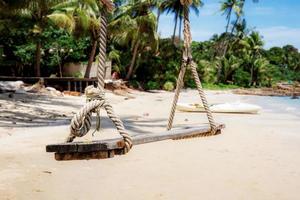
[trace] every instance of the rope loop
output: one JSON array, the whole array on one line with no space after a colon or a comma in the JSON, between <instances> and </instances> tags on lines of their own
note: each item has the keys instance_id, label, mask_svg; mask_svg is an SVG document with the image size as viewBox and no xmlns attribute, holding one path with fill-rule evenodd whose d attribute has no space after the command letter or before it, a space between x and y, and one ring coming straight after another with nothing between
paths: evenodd
<instances>
[{"instance_id":1,"label":"rope loop","mask_svg":"<svg viewBox=\"0 0 300 200\"><path fill-rule=\"evenodd\" d=\"M132 139L130 135L126 131L122 122L115 114L112 107L109 103L105 98L104 93L101 89L96 88L93 86L88 86L85 91L88 101L85 106L80 109L74 116L71 122L70 133L65 142L71 142L77 137L83 137L88 133L91 128L91 117L93 113L99 114L101 108L105 109L109 118L111 119L120 135L122 136L125 144L124 153L129 152L132 147Z\"/></svg>"}]
</instances>

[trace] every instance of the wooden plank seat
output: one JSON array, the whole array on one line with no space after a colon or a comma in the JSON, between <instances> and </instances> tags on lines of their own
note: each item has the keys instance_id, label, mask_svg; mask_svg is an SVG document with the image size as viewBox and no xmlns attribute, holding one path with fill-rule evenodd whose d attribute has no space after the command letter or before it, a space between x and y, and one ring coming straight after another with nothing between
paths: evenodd
<instances>
[{"instance_id":1,"label":"wooden plank seat","mask_svg":"<svg viewBox=\"0 0 300 200\"><path fill-rule=\"evenodd\" d=\"M88 142L75 142L69 143L51 144L46 146L46 152L55 152L55 159L59 161L64 160L72 160L95 159L100 159L111 158L115 155L120 155L125 154L123 150L125 145L121 137L116 139L99 140ZM169 131L165 131L157 133L152 133L133 136L133 145L137 145L165 140L174 139L172 140L181 139L205 136L209 135L210 131L210 126L207 124L196 127L187 127L179 129L173 129ZM219 124L217 127L217 134L221 133L221 129L225 128L225 124Z\"/></svg>"}]
</instances>

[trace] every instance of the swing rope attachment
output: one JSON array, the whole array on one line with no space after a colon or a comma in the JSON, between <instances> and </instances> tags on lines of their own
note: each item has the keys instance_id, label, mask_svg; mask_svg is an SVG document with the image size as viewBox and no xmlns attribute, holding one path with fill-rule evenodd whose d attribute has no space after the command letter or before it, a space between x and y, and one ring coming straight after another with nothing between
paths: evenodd
<instances>
[{"instance_id":1,"label":"swing rope attachment","mask_svg":"<svg viewBox=\"0 0 300 200\"><path fill-rule=\"evenodd\" d=\"M169 131L172 127L176 108L181 88L183 87L184 83L184 78L187 68L190 68L195 82L197 86L197 89L199 94L206 113L211 129L210 133L207 135L215 135L219 133L218 129L213 117L212 113L210 109L204 92L202 86L199 76L197 72L197 65L193 60L191 50L191 46L192 38L190 29L189 12L189 7L193 1L189 0L182 0L180 1L184 8L184 45L182 61L179 74L177 81L175 93L168 122L167 129Z\"/></svg>"},{"instance_id":2,"label":"swing rope attachment","mask_svg":"<svg viewBox=\"0 0 300 200\"><path fill-rule=\"evenodd\" d=\"M96 88L93 86L88 86L85 90L85 94L87 98L87 104L83 107L76 113L71 121L70 129L70 133L65 142L71 143L76 137L83 137L88 133L91 128L92 122L92 115L94 112L97 116L97 126L96 130L100 130L100 109L104 108L108 116L114 124L118 132L123 138L125 146L124 147L124 153L128 153L133 145L131 137L125 129L123 124L119 117L115 114L111 105L107 99L105 98L104 85L106 54L107 30L107 27L106 12L101 17L101 26L99 31L97 31L98 35L97 40L99 47L98 66L97 71L98 87ZM106 7L108 11L112 11L114 7L113 3L109 0L102 0L102 2Z\"/></svg>"}]
</instances>

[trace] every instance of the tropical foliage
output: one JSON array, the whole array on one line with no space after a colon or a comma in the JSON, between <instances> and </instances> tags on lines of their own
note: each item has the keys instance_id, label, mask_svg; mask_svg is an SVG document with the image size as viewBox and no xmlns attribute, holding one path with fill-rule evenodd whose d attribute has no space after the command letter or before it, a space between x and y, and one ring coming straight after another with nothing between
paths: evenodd
<instances>
[{"instance_id":1,"label":"tropical foliage","mask_svg":"<svg viewBox=\"0 0 300 200\"><path fill-rule=\"evenodd\" d=\"M0 75L31 76L49 76L53 74L62 75L61 68L66 62L82 62L88 65L85 76L88 77L91 65L97 53L97 41L100 25L100 18L104 11L101 3L97 0L40 0L36 1L28 0L18 1L0 0ZM126 79L135 86L150 89L158 89L173 90L175 85L180 65L182 48L181 28L183 15L183 8L179 0L119 0L114 2L117 7L113 15L108 16L108 33L107 56L112 62L114 71L118 73L121 78ZM224 15L226 21L224 33L212 36L210 40L192 43L193 57L198 66L198 71L205 85L210 85L214 84L250 87L271 86L278 81L300 81L300 52L290 44L283 47L275 47L265 50L262 36L257 31L248 29L244 14L244 8L245 0L225 0L220 2L220 13ZM168 38L159 38L157 31L159 17L161 13L172 14L174 18L174 26L173 35ZM190 9L196 13L201 12L202 1L194 0ZM185 87L195 87L189 73L185 80Z\"/></svg>"}]
</instances>

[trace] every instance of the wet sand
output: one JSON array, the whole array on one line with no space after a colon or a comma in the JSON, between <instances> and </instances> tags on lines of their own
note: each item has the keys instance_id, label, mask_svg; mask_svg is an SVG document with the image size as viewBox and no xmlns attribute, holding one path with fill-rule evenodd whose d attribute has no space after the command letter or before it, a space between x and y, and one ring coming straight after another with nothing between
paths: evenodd
<instances>
[{"instance_id":1,"label":"wet sand","mask_svg":"<svg viewBox=\"0 0 300 200\"><path fill-rule=\"evenodd\" d=\"M266 106L258 115L222 114L215 114L216 121L226 123L226 128L221 135L210 137L173 141L166 141L143 145L135 146L129 154L111 159L101 160L57 162L53 159L53 155L45 152L45 145L62 141L67 136L69 128L68 124L73 112L80 108L86 100L82 97L41 98L19 103L15 108L6 108L10 99L1 93L0 100L1 107L0 128L0 199L135 199L139 200L148 199L196 199L289 199L300 199L300 117L291 113L278 110ZM166 125L173 94L168 92L145 93L141 92L134 92L135 99L129 99L111 94L107 94L113 105L116 112L123 120L127 129L134 134L142 134L146 132L158 132L164 130ZM235 95L228 92L208 92L208 98L210 103L239 101L247 103L261 103L265 101L256 101L256 97ZM207 122L205 114L201 113L183 113L177 112L174 123L175 128L186 124L193 125ZM97 133L94 138L90 135L81 140L87 140L111 137L118 137L107 117L102 117L102 133ZM195 102L199 99L196 91L188 90L180 96L180 101L187 102ZM25 117L33 120L22 121L23 113L31 113ZM40 115L45 115L54 117L50 120ZM20 97L14 97L17 102ZM17 112L21 109L26 111Z\"/></svg>"}]
</instances>

